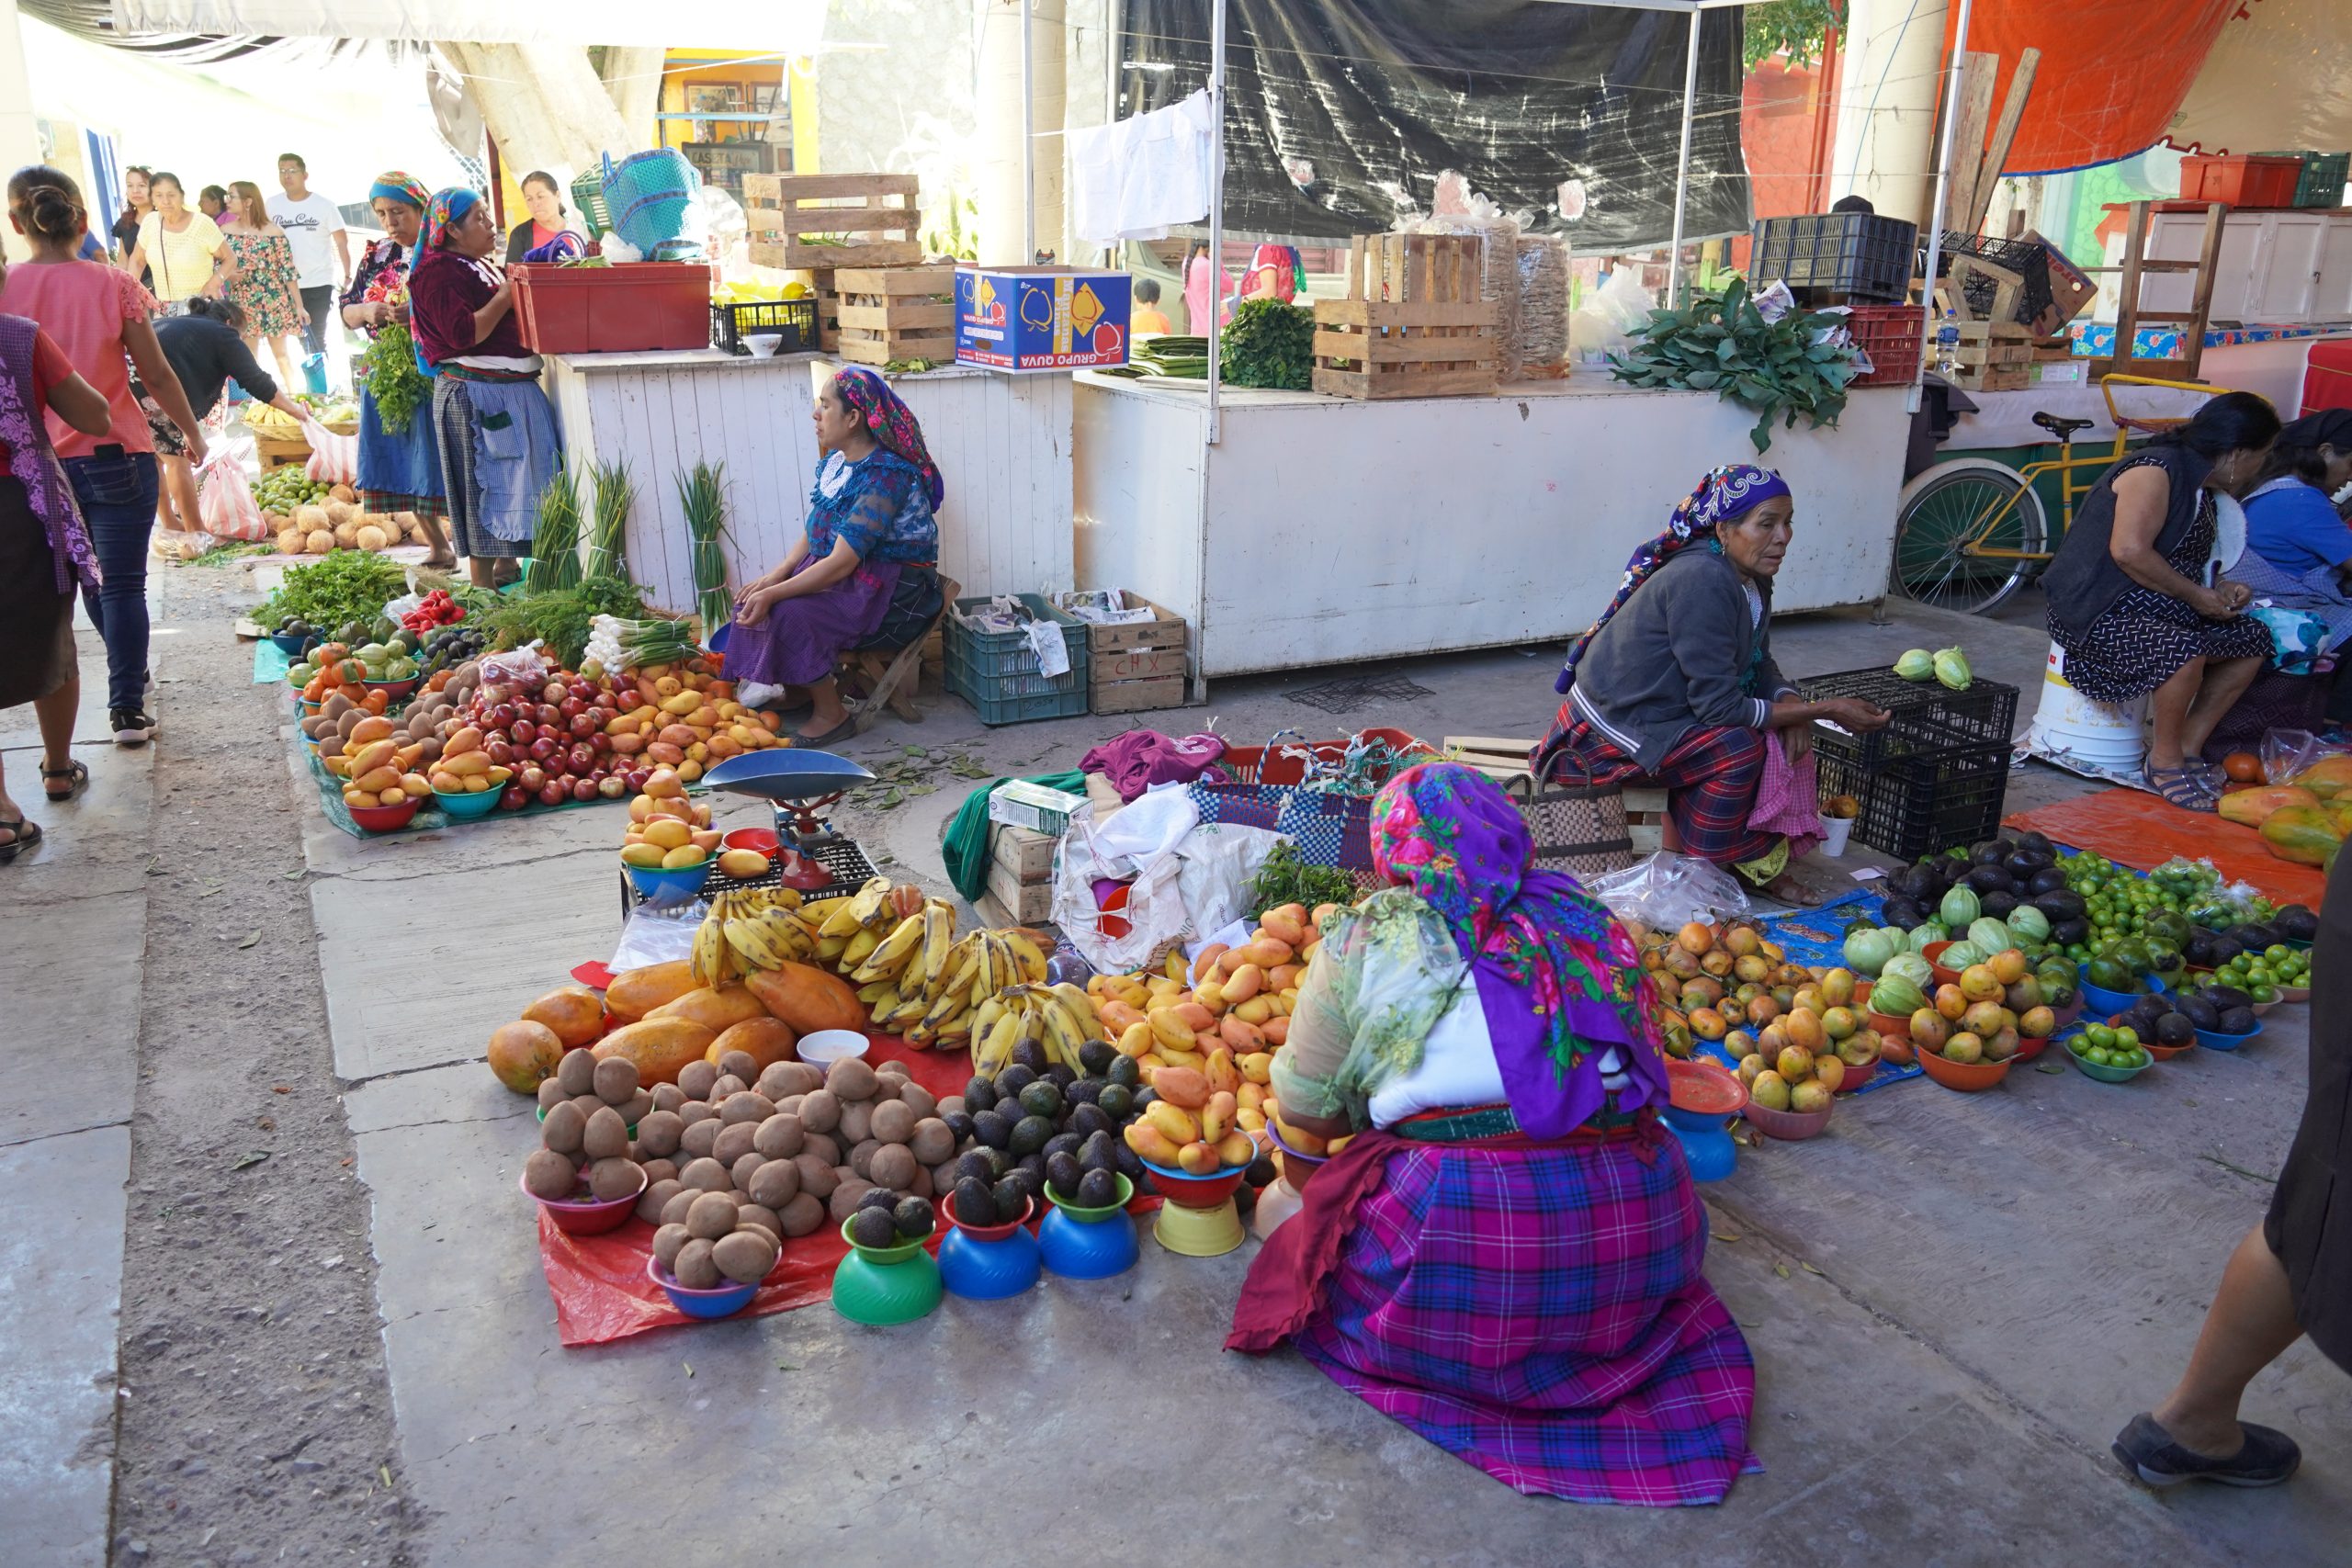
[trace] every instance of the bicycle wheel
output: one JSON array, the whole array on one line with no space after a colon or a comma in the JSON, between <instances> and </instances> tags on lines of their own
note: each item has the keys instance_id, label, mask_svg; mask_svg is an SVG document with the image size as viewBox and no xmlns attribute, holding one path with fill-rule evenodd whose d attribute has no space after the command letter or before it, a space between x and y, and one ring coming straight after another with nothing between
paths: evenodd
<instances>
[{"instance_id":1,"label":"bicycle wheel","mask_svg":"<svg viewBox=\"0 0 2352 1568\"><path fill-rule=\"evenodd\" d=\"M2041 560L1971 555L1968 547L2038 554L2047 548L2046 516L2040 498L2014 469L1991 459L1964 459L1932 467L1906 484L1899 503L1891 580L1894 590L1917 602L1964 614L1986 614L2008 599L2041 564Z\"/></svg>"}]
</instances>

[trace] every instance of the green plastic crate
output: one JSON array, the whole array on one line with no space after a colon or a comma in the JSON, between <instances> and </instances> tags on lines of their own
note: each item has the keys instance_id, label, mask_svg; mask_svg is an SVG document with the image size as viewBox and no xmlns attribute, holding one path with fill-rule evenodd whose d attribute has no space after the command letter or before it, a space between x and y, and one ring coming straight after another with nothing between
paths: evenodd
<instances>
[{"instance_id":1,"label":"green plastic crate","mask_svg":"<svg viewBox=\"0 0 2352 1568\"><path fill-rule=\"evenodd\" d=\"M2312 151L2288 151L2262 156L2292 156L2303 160L2292 202L2295 208L2334 209L2342 205L2347 178L2352 178L2352 152L2322 152Z\"/></svg>"},{"instance_id":2,"label":"green plastic crate","mask_svg":"<svg viewBox=\"0 0 2352 1568\"><path fill-rule=\"evenodd\" d=\"M964 614L983 609L991 602L988 595L960 599L944 629L943 652L944 681L950 693L970 703L984 725L995 726L1082 715L1088 711L1090 655L1088 626L1058 611L1043 596L1026 592L1016 596L1037 618L1060 625L1070 667L1062 676L1045 677L1025 636L1018 631L982 632L967 625Z\"/></svg>"}]
</instances>

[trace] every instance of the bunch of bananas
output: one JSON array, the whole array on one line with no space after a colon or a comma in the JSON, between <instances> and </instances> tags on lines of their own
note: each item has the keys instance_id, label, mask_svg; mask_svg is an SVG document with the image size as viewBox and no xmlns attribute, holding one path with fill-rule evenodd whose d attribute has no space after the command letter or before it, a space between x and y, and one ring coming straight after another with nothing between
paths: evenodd
<instances>
[{"instance_id":1,"label":"bunch of bananas","mask_svg":"<svg viewBox=\"0 0 2352 1568\"><path fill-rule=\"evenodd\" d=\"M691 974L698 985L712 988L729 984L756 970L775 970L787 962L810 962L816 955L819 939L796 890L786 888L754 888L728 891L714 897L709 910L696 931L690 959Z\"/></svg>"},{"instance_id":2,"label":"bunch of bananas","mask_svg":"<svg viewBox=\"0 0 2352 1568\"><path fill-rule=\"evenodd\" d=\"M1092 1002L1083 989L1067 982L1046 985L1042 961L1036 966L1035 978L1006 987L982 1000L970 1017L974 1072L992 1075L1012 1060L1015 1049L1024 1039L1041 1043L1049 1059L1084 1075L1078 1052L1087 1041L1102 1038L1102 1029ZM1020 934L988 932L981 935Z\"/></svg>"},{"instance_id":3,"label":"bunch of bananas","mask_svg":"<svg viewBox=\"0 0 2352 1568\"><path fill-rule=\"evenodd\" d=\"M912 1045L955 1045L971 1038L977 1011L1004 987L1045 976L1045 958L1034 943L1019 932L979 930L956 937L953 907L933 898L904 919L847 974L871 1009L876 1027L899 1032Z\"/></svg>"}]
</instances>

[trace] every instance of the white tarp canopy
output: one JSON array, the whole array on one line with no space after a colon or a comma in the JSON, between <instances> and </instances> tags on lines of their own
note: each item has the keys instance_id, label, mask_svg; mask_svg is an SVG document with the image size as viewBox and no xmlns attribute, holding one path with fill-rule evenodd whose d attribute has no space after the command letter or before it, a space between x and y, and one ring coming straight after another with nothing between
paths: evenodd
<instances>
[{"instance_id":1,"label":"white tarp canopy","mask_svg":"<svg viewBox=\"0 0 2352 1568\"><path fill-rule=\"evenodd\" d=\"M673 43L752 39L791 40L804 37L811 45L821 36L826 0L113 0L114 23L124 31L506 43L666 47Z\"/></svg>"}]
</instances>

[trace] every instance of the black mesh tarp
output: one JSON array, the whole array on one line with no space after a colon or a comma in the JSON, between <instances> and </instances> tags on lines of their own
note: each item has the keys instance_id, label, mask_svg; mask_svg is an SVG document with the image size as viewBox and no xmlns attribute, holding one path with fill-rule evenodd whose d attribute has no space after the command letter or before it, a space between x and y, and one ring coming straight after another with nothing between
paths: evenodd
<instances>
[{"instance_id":1,"label":"black mesh tarp","mask_svg":"<svg viewBox=\"0 0 2352 1568\"><path fill-rule=\"evenodd\" d=\"M1401 214L1429 209L1436 175L1453 168L1508 210L1534 213L1534 230L1568 237L1580 252L1662 245L1670 236L1688 32L1688 14L1512 0L1228 0L1226 223L1240 232L1332 238L1389 229ZM1739 141L1742 11L1727 7L1704 14L1686 235L1692 240L1747 232L1750 207ZM1208 0L1125 0L1120 115L1141 113L1176 101L1206 83L1211 22Z\"/></svg>"}]
</instances>

